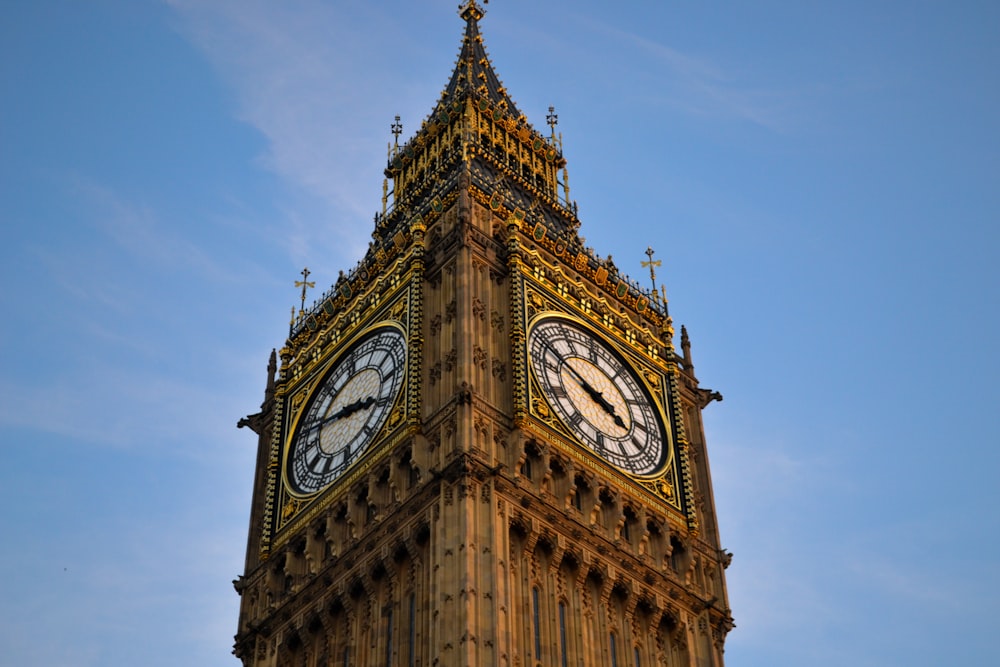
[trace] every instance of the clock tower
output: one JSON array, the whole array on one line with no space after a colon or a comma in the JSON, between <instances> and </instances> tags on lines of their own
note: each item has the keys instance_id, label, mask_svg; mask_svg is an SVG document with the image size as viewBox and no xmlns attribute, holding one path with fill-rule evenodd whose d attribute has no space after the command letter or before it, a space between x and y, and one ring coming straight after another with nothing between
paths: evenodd
<instances>
[{"instance_id":1,"label":"clock tower","mask_svg":"<svg viewBox=\"0 0 1000 667\"><path fill-rule=\"evenodd\" d=\"M234 653L246 667L537 667L722 667L724 637L733 626L723 574L731 556L720 545L701 416L703 408L722 396L698 385L684 328L677 351L664 297L636 285L582 244L576 205L569 201L561 139L537 132L508 96L485 50L478 25L485 12L475 0L459 7L465 28L456 68L433 110L413 137L390 150L382 205L367 255L293 321L288 340L270 362L262 411L240 421L259 436L245 571L234 584L242 600Z\"/></svg>"}]
</instances>

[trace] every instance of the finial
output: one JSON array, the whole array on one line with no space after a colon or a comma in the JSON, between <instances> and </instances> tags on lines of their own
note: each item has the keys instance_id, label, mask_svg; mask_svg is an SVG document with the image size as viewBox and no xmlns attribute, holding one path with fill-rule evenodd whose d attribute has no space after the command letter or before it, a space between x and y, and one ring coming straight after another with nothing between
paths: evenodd
<instances>
[{"instance_id":1,"label":"finial","mask_svg":"<svg viewBox=\"0 0 1000 667\"><path fill-rule=\"evenodd\" d=\"M460 17L467 21L480 21L485 14L485 10L474 0L467 0L466 2L459 6L459 13ZM488 0L484 0L484 4L488 4Z\"/></svg>"},{"instance_id":2,"label":"finial","mask_svg":"<svg viewBox=\"0 0 1000 667\"><path fill-rule=\"evenodd\" d=\"M656 287L655 276L655 267L658 267L662 265L662 261L658 260L653 260L654 251L651 247L647 247L645 254L649 257L649 261L645 261L641 262L641 266L650 268L650 273L652 284L652 294L654 301L659 302L660 298L660 295Z\"/></svg>"},{"instance_id":3,"label":"finial","mask_svg":"<svg viewBox=\"0 0 1000 667\"><path fill-rule=\"evenodd\" d=\"M394 121L391 125L391 131L394 136L394 145L398 150L398 139L402 131L403 126L400 121L401 119L399 115L394 116Z\"/></svg>"},{"instance_id":4,"label":"finial","mask_svg":"<svg viewBox=\"0 0 1000 667\"><path fill-rule=\"evenodd\" d=\"M273 398L275 386L275 378L277 370L277 362L276 351L272 348L267 368L267 376L268 376L265 393L265 404L272 398Z\"/></svg>"},{"instance_id":5,"label":"finial","mask_svg":"<svg viewBox=\"0 0 1000 667\"><path fill-rule=\"evenodd\" d=\"M685 325L681 325L681 339L682 361L684 370L689 376L694 377L694 366L691 354L691 344L688 332Z\"/></svg>"},{"instance_id":6,"label":"finial","mask_svg":"<svg viewBox=\"0 0 1000 667\"><path fill-rule=\"evenodd\" d=\"M554 106L549 106L548 111L546 118L546 123L550 126L551 130L551 139L553 144L557 143L556 142L556 137L555 128L558 123L558 115L554 113Z\"/></svg>"},{"instance_id":7,"label":"finial","mask_svg":"<svg viewBox=\"0 0 1000 667\"><path fill-rule=\"evenodd\" d=\"M306 280L311 273L308 268L304 268L300 275L304 276L302 281L295 281L295 287L302 287L301 296L301 304L299 312L300 318L304 313L304 304L306 299L307 289L315 287L315 282ZM294 308L293 310L293 318L294 316Z\"/></svg>"}]
</instances>

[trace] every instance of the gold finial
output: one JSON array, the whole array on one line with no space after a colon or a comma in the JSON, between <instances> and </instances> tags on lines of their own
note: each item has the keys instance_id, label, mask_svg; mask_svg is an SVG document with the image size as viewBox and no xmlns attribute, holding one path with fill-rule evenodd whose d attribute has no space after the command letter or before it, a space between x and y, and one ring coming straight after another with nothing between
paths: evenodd
<instances>
[{"instance_id":1,"label":"gold finial","mask_svg":"<svg viewBox=\"0 0 1000 667\"><path fill-rule=\"evenodd\" d=\"M391 131L394 136L394 146L398 152L398 139L402 131L403 126L400 121L401 119L399 115L394 116L394 121L391 125Z\"/></svg>"},{"instance_id":2,"label":"gold finial","mask_svg":"<svg viewBox=\"0 0 1000 667\"><path fill-rule=\"evenodd\" d=\"M655 267L658 267L662 265L662 261L658 260L653 260L654 251L651 247L647 247L645 254L649 257L649 261L645 261L641 262L641 266L650 268L650 273L652 284L652 292L653 300L658 303L660 300L660 295L656 287L655 277ZM662 301L666 302L665 294Z\"/></svg>"},{"instance_id":3,"label":"gold finial","mask_svg":"<svg viewBox=\"0 0 1000 667\"><path fill-rule=\"evenodd\" d=\"M478 21L484 16L485 12L484 8L480 7L478 3L474 0L467 0L463 4L459 6L459 13L460 17L467 21L471 20ZM488 4L488 0L484 0L484 4Z\"/></svg>"},{"instance_id":4,"label":"gold finial","mask_svg":"<svg viewBox=\"0 0 1000 667\"><path fill-rule=\"evenodd\" d=\"M308 288L315 288L315 282L306 280L311 273L308 268L304 268L300 275L304 276L302 281L295 281L295 287L302 287L301 296L301 305L299 311L299 315L301 318L304 313L304 305L306 298Z\"/></svg>"},{"instance_id":5,"label":"gold finial","mask_svg":"<svg viewBox=\"0 0 1000 667\"><path fill-rule=\"evenodd\" d=\"M554 107L550 106L548 109L548 113L546 117L546 123L550 126L551 130L551 141L554 146L556 143L556 135L555 128L558 123L558 115L554 113Z\"/></svg>"}]
</instances>

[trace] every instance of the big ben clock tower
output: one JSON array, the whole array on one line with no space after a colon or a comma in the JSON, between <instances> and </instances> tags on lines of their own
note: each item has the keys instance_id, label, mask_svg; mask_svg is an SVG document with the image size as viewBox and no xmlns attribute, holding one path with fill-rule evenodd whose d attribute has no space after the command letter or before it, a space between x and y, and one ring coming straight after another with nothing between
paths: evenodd
<instances>
[{"instance_id":1,"label":"big ben clock tower","mask_svg":"<svg viewBox=\"0 0 1000 667\"><path fill-rule=\"evenodd\" d=\"M234 653L246 667L571 667L722 667L724 637L733 626L723 574L730 557L720 543L700 412L719 394L698 386L685 330L678 352L664 298L631 282L581 243L576 206L569 201L560 139L537 132L519 112L493 70L478 28L484 9L468 0L458 9L466 27L456 68L432 112L413 137L390 151L383 204L366 257L293 321L288 341L271 360L262 411L241 421L259 435L245 573L234 583L242 600Z\"/></svg>"}]
</instances>

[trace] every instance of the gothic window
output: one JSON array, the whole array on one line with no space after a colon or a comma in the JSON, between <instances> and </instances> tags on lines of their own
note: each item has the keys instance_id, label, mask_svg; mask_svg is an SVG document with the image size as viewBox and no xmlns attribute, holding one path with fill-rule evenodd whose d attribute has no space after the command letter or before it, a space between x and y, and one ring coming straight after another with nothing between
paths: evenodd
<instances>
[{"instance_id":1,"label":"gothic window","mask_svg":"<svg viewBox=\"0 0 1000 667\"><path fill-rule=\"evenodd\" d=\"M558 607L559 638L561 667L568 667L567 643L566 630L566 603L560 600Z\"/></svg>"},{"instance_id":2,"label":"gothic window","mask_svg":"<svg viewBox=\"0 0 1000 667\"><path fill-rule=\"evenodd\" d=\"M315 572L320 566L327 556L328 542L325 537L326 533L326 522L322 522L313 525L310 529L310 538L307 542L306 547L306 559L309 572Z\"/></svg>"},{"instance_id":3,"label":"gothic window","mask_svg":"<svg viewBox=\"0 0 1000 667\"><path fill-rule=\"evenodd\" d=\"M670 560L671 568L678 574L685 575L687 568L687 556L685 547L679 539L675 536L670 536L670 543L671 551Z\"/></svg>"},{"instance_id":4,"label":"gothic window","mask_svg":"<svg viewBox=\"0 0 1000 667\"><path fill-rule=\"evenodd\" d=\"M618 521L615 499L611 491L604 486L600 491L598 497L600 505L600 516L602 527L608 531L612 530Z\"/></svg>"},{"instance_id":5,"label":"gothic window","mask_svg":"<svg viewBox=\"0 0 1000 667\"><path fill-rule=\"evenodd\" d=\"M553 456L550 460L549 465L551 473L551 490L554 496L557 498L561 505L568 502L568 497L571 492L569 481L567 477L567 473L563 463L557 458Z\"/></svg>"},{"instance_id":6,"label":"gothic window","mask_svg":"<svg viewBox=\"0 0 1000 667\"><path fill-rule=\"evenodd\" d=\"M657 521L653 520L649 520L646 525L646 529L649 537L648 553L655 563L659 563L663 555L663 544L664 540L661 528Z\"/></svg>"},{"instance_id":7,"label":"gothic window","mask_svg":"<svg viewBox=\"0 0 1000 667\"><path fill-rule=\"evenodd\" d=\"M520 472L521 475L529 480L533 479L532 462L530 455L527 456L522 464Z\"/></svg>"},{"instance_id":8,"label":"gothic window","mask_svg":"<svg viewBox=\"0 0 1000 667\"><path fill-rule=\"evenodd\" d=\"M409 599L409 638L408 661L408 667L415 667L416 657L416 599L415 594L411 592Z\"/></svg>"},{"instance_id":9,"label":"gothic window","mask_svg":"<svg viewBox=\"0 0 1000 667\"><path fill-rule=\"evenodd\" d=\"M340 551L348 546L351 541L348 508L346 504L342 504L334 509L328 522L328 537L327 541L328 555L331 557L340 555Z\"/></svg>"},{"instance_id":10,"label":"gothic window","mask_svg":"<svg viewBox=\"0 0 1000 667\"><path fill-rule=\"evenodd\" d=\"M535 481L535 476L537 471L543 470L542 465L541 455L536 446L532 443L526 443L525 447L524 456L520 471L521 475L530 480Z\"/></svg>"},{"instance_id":11,"label":"gothic window","mask_svg":"<svg viewBox=\"0 0 1000 667\"><path fill-rule=\"evenodd\" d=\"M574 481L574 487L573 505L577 510L582 512L586 506L589 509L592 504L590 500L591 490L584 477L577 475Z\"/></svg>"},{"instance_id":12,"label":"gothic window","mask_svg":"<svg viewBox=\"0 0 1000 667\"><path fill-rule=\"evenodd\" d=\"M392 667L393 641L393 611L391 607L386 611L386 630L385 667Z\"/></svg>"},{"instance_id":13,"label":"gothic window","mask_svg":"<svg viewBox=\"0 0 1000 667\"><path fill-rule=\"evenodd\" d=\"M618 665L617 655L616 636L614 632L611 632L609 636L610 652L610 661L611 667L617 667Z\"/></svg>"},{"instance_id":14,"label":"gothic window","mask_svg":"<svg viewBox=\"0 0 1000 667\"><path fill-rule=\"evenodd\" d=\"M370 500L369 505L373 508L376 515L384 512L384 508L391 504L393 500L390 485L390 470L386 466L379 474L374 489L373 497Z\"/></svg>"},{"instance_id":15,"label":"gothic window","mask_svg":"<svg viewBox=\"0 0 1000 667\"><path fill-rule=\"evenodd\" d=\"M536 660L541 660L541 648L539 594L539 590L537 586L532 588L532 615L534 646L534 655Z\"/></svg>"},{"instance_id":16,"label":"gothic window","mask_svg":"<svg viewBox=\"0 0 1000 667\"><path fill-rule=\"evenodd\" d=\"M634 545L634 540L640 531L637 530L638 522L637 513L632 507L626 506L623 510L623 517L621 535L622 539L631 545Z\"/></svg>"}]
</instances>

